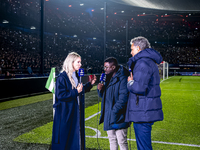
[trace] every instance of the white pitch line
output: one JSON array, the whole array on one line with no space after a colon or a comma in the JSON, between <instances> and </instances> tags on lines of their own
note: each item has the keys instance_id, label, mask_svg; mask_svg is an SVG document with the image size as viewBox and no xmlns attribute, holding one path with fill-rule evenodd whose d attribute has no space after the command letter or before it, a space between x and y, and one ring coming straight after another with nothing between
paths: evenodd
<instances>
[{"instance_id":1,"label":"white pitch line","mask_svg":"<svg viewBox=\"0 0 200 150\"><path fill-rule=\"evenodd\" d=\"M92 118L101 113L101 111L97 112L97 113L92 115L85 119L85 121L86 121Z\"/></svg>"},{"instance_id":2,"label":"white pitch line","mask_svg":"<svg viewBox=\"0 0 200 150\"><path fill-rule=\"evenodd\" d=\"M152 143L166 144L171 145L176 145L185 146L196 147L200 147L200 145L189 144L179 143L168 142L158 141L152 141Z\"/></svg>"},{"instance_id":3,"label":"white pitch line","mask_svg":"<svg viewBox=\"0 0 200 150\"><path fill-rule=\"evenodd\" d=\"M170 142L156 141L152 141L152 143L164 144L173 145L185 146L194 147L200 147L200 145L191 144L177 143ZM86 137L93 138L97 138L97 131L98 133L98 138L107 139L109 138L107 137L101 137L101 132L95 128L89 127L90 126L85 126L85 128L88 128L94 130L96 133L96 135L92 136L87 136L86 134ZM100 113L99 111L98 113L96 113L92 115L85 119L85 121L86 121L94 117ZM137 141L134 139L128 139L126 140L133 141Z\"/></svg>"},{"instance_id":4,"label":"white pitch line","mask_svg":"<svg viewBox=\"0 0 200 150\"><path fill-rule=\"evenodd\" d=\"M185 146L196 147L200 147L200 145L191 144L177 143L170 142L156 141L152 141L152 143L164 144L173 145ZM86 134L86 137L93 138L97 138L97 133L98 131L98 138L107 139L109 138L107 137L101 137L101 132L95 128L89 127L90 126L85 126L85 128L88 128L94 130L96 133L96 135L94 136L87 136ZM86 121L92 118L101 113L101 111L98 112L92 115L85 119L85 121ZM126 140L132 141L136 141L136 139L128 139ZM160 82L164 81L166 80L163 80ZM170 78L172 78L171 76Z\"/></svg>"},{"instance_id":5,"label":"white pitch line","mask_svg":"<svg viewBox=\"0 0 200 150\"><path fill-rule=\"evenodd\" d=\"M95 128L89 127L90 126L85 126L85 128L88 128L94 130L96 133L96 135L92 136L88 136L91 137L95 138L99 137L97 138L101 137L101 132ZM98 134L97 135L97 133L98 133ZM86 135L86 137L87 137L87 136Z\"/></svg>"},{"instance_id":6,"label":"white pitch line","mask_svg":"<svg viewBox=\"0 0 200 150\"><path fill-rule=\"evenodd\" d=\"M170 90L183 91L200 91L200 90L190 90L178 89L161 89L164 90Z\"/></svg>"},{"instance_id":7,"label":"white pitch line","mask_svg":"<svg viewBox=\"0 0 200 150\"><path fill-rule=\"evenodd\" d=\"M200 147L200 145L189 144L179 143L166 142L158 141L152 141L152 143L164 144L171 145L176 145L183 146L196 147ZM97 137L103 139L108 139L108 137L99 137L101 136ZM126 139L129 141L136 141L136 139ZM85 136L91 138L97 138L94 136Z\"/></svg>"},{"instance_id":8,"label":"white pitch line","mask_svg":"<svg viewBox=\"0 0 200 150\"><path fill-rule=\"evenodd\" d=\"M168 80L166 79L163 80L159 83L161 83L166 80ZM173 76L168 78L168 79L172 78L173 77L175 77Z\"/></svg>"}]
</instances>

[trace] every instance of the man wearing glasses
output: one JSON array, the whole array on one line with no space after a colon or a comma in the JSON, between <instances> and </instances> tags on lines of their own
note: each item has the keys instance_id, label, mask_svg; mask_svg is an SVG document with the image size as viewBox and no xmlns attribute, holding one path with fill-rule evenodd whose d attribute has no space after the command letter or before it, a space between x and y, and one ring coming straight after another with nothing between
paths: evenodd
<instances>
[{"instance_id":1,"label":"man wearing glasses","mask_svg":"<svg viewBox=\"0 0 200 150\"><path fill-rule=\"evenodd\" d=\"M104 130L107 131L108 136L110 144L110 150L118 150L118 146L119 144L121 150L128 150L127 135L127 128L129 127L129 123L125 122L125 116L128 98L127 81L127 79L129 75L129 71L125 68L122 66L118 65L116 58L112 57L108 57L104 62L104 69L106 76L106 80L105 84L99 83L97 87L99 96L102 98L100 123L104 123Z\"/></svg>"}]
</instances>

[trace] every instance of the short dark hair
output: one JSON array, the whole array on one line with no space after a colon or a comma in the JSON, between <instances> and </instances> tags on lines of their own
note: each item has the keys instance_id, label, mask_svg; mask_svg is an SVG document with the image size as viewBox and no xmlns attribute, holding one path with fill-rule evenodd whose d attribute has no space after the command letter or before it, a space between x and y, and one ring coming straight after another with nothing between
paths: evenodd
<instances>
[{"instance_id":1,"label":"short dark hair","mask_svg":"<svg viewBox=\"0 0 200 150\"><path fill-rule=\"evenodd\" d=\"M147 48L151 48L151 46L149 42L145 37L139 36L140 37L136 37L131 40L130 44L132 45L134 42L134 46L139 46L141 50L143 50Z\"/></svg>"},{"instance_id":2,"label":"short dark hair","mask_svg":"<svg viewBox=\"0 0 200 150\"><path fill-rule=\"evenodd\" d=\"M116 69L118 66L118 62L116 58L114 57L109 57L105 59L104 62L105 64L105 62L112 63L115 67L116 65Z\"/></svg>"}]
</instances>

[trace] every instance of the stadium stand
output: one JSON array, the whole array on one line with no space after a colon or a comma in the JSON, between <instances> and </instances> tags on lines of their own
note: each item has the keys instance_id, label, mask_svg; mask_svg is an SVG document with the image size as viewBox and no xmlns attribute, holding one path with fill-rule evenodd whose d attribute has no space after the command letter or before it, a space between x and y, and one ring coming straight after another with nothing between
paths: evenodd
<instances>
[{"instance_id":1,"label":"stadium stand","mask_svg":"<svg viewBox=\"0 0 200 150\"><path fill-rule=\"evenodd\" d=\"M200 38L200 23L199 19L200 13L186 13L168 12L168 14L163 14L163 12L144 13L141 11L130 11L128 14L120 13L118 9L108 6L107 27L106 57L113 56L117 58L121 64L126 64L126 61L130 56L129 44L127 55L125 42L126 29L125 25L127 19L129 23L128 33L129 32L128 40L136 36L144 36L150 40L152 47L159 51L163 57L163 60L167 61L170 64L200 64L200 46L198 42ZM79 5L62 6L62 3L58 3L47 1L45 4L45 25L44 46L44 67L45 73L49 73L51 67L56 67L60 70L61 63L66 56L68 52L75 51L79 53L82 57L83 68L87 71L88 68L92 68L94 73L101 73L103 68L103 50L104 46L103 39L103 11L95 9L87 10ZM0 1L0 11L2 14L0 18L0 38L1 42L0 49L0 64L3 74L7 71L14 74L27 74L27 68L31 63L32 69L35 74L39 73L41 64L40 45L40 2L38 1L16 0ZM199 71L200 67L195 67L194 70Z\"/></svg>"}]
</instances>

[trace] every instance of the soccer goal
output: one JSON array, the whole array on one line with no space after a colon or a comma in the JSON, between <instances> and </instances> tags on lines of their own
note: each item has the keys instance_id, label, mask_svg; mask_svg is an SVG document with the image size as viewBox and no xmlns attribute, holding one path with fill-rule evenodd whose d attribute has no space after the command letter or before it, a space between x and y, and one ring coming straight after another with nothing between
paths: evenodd
<instances>
[{"instance_id":1,"label":"soccer goal","mask_svg":"<svg viewBox=\"0 0 200 150\"><path fill-rule=\"evenodd\" d=\"M169 67L169 66L168 62L164 61L163 61L159 64L158 65L160 78L164 80L167 79L168 79L168 75L169 71L168 73Z\"/></svg>"}]
</instances>

